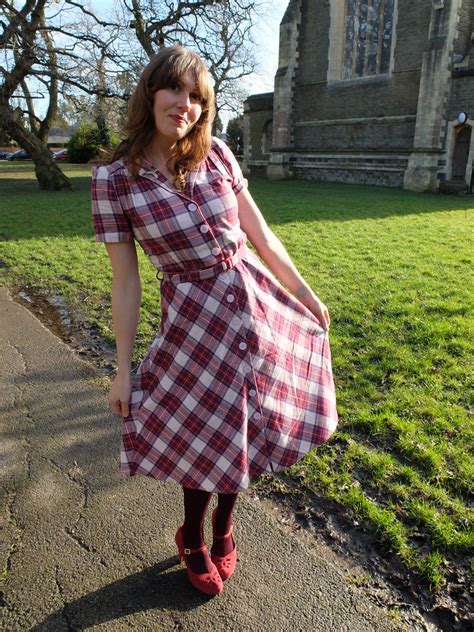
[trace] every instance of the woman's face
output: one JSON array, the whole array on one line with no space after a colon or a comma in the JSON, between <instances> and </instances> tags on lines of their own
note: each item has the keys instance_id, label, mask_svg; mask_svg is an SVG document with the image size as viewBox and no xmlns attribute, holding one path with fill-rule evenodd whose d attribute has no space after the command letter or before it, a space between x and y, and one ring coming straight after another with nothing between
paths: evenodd
<instances>
[{"instance_id":1,"label":"woman's face","mask_svg":"<svg viewBox=\"0 0 474 632\"><path fill-rule=\"evenodd\" d=\"M199 118L202 112L202 107L198 87L196 83L195 78L191 71L187 71L183 76L180 83L156 91L154 95L154 104L153 108L156 132L160 137L164 137L174 142L184 137L192 128Z\"/></svg>"}]
</instances>

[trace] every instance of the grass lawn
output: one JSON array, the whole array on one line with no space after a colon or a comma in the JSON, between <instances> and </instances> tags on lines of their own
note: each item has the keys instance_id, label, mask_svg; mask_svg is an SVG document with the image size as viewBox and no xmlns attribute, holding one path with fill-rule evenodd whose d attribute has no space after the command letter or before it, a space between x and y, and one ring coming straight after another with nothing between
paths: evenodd
<instances>
[{"instance_id":1,"label":"grass lawn","mask_svg":"<svg viewBox=\"0 0 474 632\"><path fill-rule=\"evenodd\" d=\"M311 453L291 470L305 485L354 510L405 563L434 589L442 585L450 556L473 550L473 515L468 506L473 492L472 358L473 354L472 283L474 198L411 193L387 188L302 182L270 182L255 179L249 186L268 222L287 249L302 274L329 309L332 321L330 332L333 368L337 389L340 429L328 444ZM16 289L27 284L62 294L73 310L99 327L103 337L113 342L110 300L111 272L105 246L94 241L89 200L90 168L65 164L64 168L74 181L74 193L40 193L29 164L0 164L0 265L4 284ZM159 284L151 265L139 248L143 292L142 311L133 361L138 362L159 328Z\"/></svg>"}]
</instances>

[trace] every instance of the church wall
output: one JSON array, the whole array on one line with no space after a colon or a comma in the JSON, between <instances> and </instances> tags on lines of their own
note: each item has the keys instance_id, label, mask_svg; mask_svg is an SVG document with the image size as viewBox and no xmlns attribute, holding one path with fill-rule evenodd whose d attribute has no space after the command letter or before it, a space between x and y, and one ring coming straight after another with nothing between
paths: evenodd
<instances>
[{"instance_id":1,"label":"church wall","mask_svg":"<svg viewBox=\"0 0 474 632\"><path fill-rule=\"evenodd\" d=\"M334 63L330 69L331 39L334 35L334 27L331 23L331 2L319 0L302 0L302 18L299 32L298 51L299 61L293 96L294 120L291 172L294 177L327 181L358 182L401 187L414 142L423 50L427 44L432 6L431 0L423 0L415 3L410 0L398 0L394 16L391 71L387 74L342 81L334 72ZM417 24L418 37L413 37L413 24ZM341 45L339 31L337 45Z\"/></svg>"},{"instance_id":2,"label":"church wall","mask_svg":"<svg viewBox=\"0 0 474 632\"><path fill-rule=\"evenodd\" d=\"M440 183L450 178L453 147L456 146L456 175L465 149L465 133L457 146L454 137L459 128L455 119L462 109L470 116L466 125L474 126L474 47L471 42L474 22L474 0L393 0L394 6L391 54L387 45L387 14L383 13L390 5L373 0L361 2L341 0L291 0L281 24L279 66L275 79L273 141L267 172L269 178L291 177L344 182L361 182L399 186L414 190L438 190ZM354 25L367 25L367 42L376 47L353 46L354 39L346 39L347 33L356 37ZM373 18L365 19L374 6L383 12L375 28ZM466 170L468 174L471 158L474 167L474 133Z\"/></svg>"},{"instance_id":3,"label":"church wall","mask_svg":"<svg viewBox=\"0 0 474 632\"><path fill-rule=\"evenodd\" d=\"M413 146L414 120L400 120L398 124L389 118L384 122L384 117L416 115L422 54L429 28L431 5L431 0L414 3L410 0L398 0L398 16L396 25L393 70L392 76L379 76L327 83L330 19L329 2L304 2L306 14L300 28L299 55L299 65L294 96L295 118L300 124L295 127L295 148L322 150L338 149L343 142L346 149L363 147L373 150L401 149L408 150ZM352 128L349 124L339 127L334 124L335 119L371 119L365 124L360 120ZM414 22L424 36L413 38L413 26ZM374 117L381 118L376 125L371 121ZM327 128L321 125L326 119L330 122ZM318 125L311 126L311 121L316 121Z\"/></svg>"},{"instance_id":4,"label":"church wall","mask_svg":"<svg viewBox=\"0 0 474 632\"><path fill-rule=\"evenodd\" d=\"M450 98L447 116L448 121L456 118L461 111L467 112L470 118L474 118L474 63L472 68L470 68L471 75L464 76L453 78Z\"/></svg>"},{"instance_id":5,"label":"church wall","mask_svg":"<svg viewBox=\"0 0 474 632\"><path fill-rule=\"evenodd\" d=\"M454 45L454 53L464 55L464 59L459 64L455 64L451 81L451 87L446 117L449 122L455 119L461 111L467 112L470 118L474 118L474 45L472 45L471 37L474 31L474 0L464 0L459 11L459 21L457 27L458 32Z\"/></svg>"},{"instance_id":6,"label":"church wall","mask_svg":"<svg viewBox=\"0 0 474 632\"><path fill-rule=\"evenodd\" d=\"M469 46L471 38L472 30L474 23L474 4L468 0L464 0L464 1L459 10L458 34L454 49L458 53L465 53Z\"/></svg>"}]
</instances>

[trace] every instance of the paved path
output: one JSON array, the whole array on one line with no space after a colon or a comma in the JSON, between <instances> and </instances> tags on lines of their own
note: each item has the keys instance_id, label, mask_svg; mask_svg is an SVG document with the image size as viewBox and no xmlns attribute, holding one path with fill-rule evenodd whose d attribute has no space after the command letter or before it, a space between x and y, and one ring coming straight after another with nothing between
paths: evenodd
<instances>
[{"instance_id":1,"label":"paved path","mask_svg":"<svg viewBox=\"0 0 474 632\"><path fill-rule=\"evenodd\" d=\"M24 307L13 301L5 288L0 288L0 379L1 487L3 506L1 549L4 573L2 630L143 630L256 631L381 631L397 629L390 615L367 599L361 590L347 583L342 573L295 537L284 532L249 492L240 496L234 521L240 559L235 575L226 583L224 592L216 598L207 598L190 587L183 565L178 564L173 536L181 518L181 489L174 483L163 484L146 477L127 478L118 472L120 419L108 410L101 371L80 359Z\"/></svg>"}]
</instances>

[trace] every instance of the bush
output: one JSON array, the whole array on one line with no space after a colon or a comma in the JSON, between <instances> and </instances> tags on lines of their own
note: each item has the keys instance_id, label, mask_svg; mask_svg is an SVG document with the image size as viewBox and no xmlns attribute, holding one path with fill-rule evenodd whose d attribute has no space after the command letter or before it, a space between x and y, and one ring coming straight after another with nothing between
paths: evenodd
<instances>
[{"instance_id":1,"label":"bush","mask_svg":"<svg viewBox=\"0 0 474 632\"><path fill-rule=\"evenodd\" d=\"M100 133L97 125L90 123L82 123L76 130L67 144L68 161L74 163L86 163L98 156L101 145L100 140Z\"/></svg>"},{"instance_id":2,"label":"bush","mask_svg":"<svg viewBox=\"0 0 474 632\"><path fill-rule=\"evenodd\" d=\"M244 138L243 137L243 117L239 116L232 119L228 122L226 133L226 141L228 145L231 149L236 155L242 155L243 153Z\"/></svg>"},{"instance_id":3,"label":"bush","mask_svg":"<svg viewBox=\"0 0 474 632\"><path fill-rule=\"evenodd\" d=\"M121 140L119 136L115 133L113 132L109 132L110 146L113 150L114 149L120 144Z\"/></svg>"}]
</instances>

